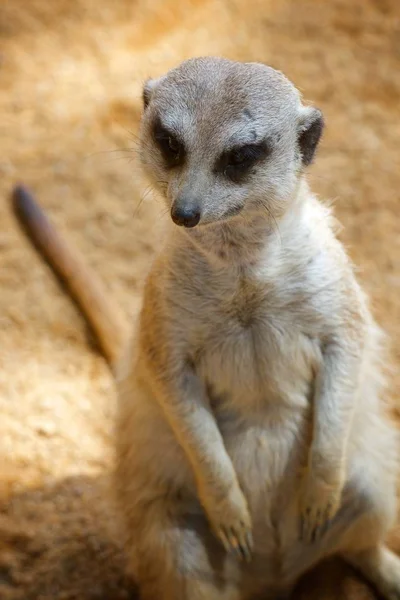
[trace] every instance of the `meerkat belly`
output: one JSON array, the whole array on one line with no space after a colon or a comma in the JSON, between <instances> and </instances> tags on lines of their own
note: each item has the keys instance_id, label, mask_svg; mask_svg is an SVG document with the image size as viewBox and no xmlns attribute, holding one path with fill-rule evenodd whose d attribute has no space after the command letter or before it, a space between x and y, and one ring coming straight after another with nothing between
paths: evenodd
<instances>
[{"instance_id":1,"label":"meerkat belly","mask_svg":"<svg viewBox=\"0 0 400 600\"><path fill-rule=\"evenodd\" d=\"M255 413L251 416L243 417L224 409L215 413L225 445L234 465L241 486L249 503L255 525L255 530L262 540L267 530L273 526L274 518L281 520L284 511L298 491L300 478L307 460L310 435L310 421L306 416L307 410L281 411L279 415L271 409L267 414Z\"/></svg>"},{"instance_id":2,"label":"meerkat belly","mask_svg":"<svg viewBox=\"0 0 400 600\"><path fill-rule=\"evenodd\" d=\"M306 460L310 437L310 412L312 408L313 369L318 358L318 346L307 337L296 331L278 332L261 323L256 323L249 327L237 326L230 327L222 334L215 329L209 336L198 361L198 372L207 385L213 410L227 449L256 519L258 515L267 525L268 517L272 518L275 506L288 502L297 486L300 471Z\"/></svg>"}]
</instances>

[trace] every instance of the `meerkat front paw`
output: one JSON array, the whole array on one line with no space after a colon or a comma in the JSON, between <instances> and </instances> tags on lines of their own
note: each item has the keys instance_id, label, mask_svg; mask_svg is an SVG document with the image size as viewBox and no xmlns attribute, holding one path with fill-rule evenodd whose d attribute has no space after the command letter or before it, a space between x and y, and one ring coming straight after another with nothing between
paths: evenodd
<instances>
[{"instance_id":1,"label":"meerkat front paw","mask_svg":"<svg viewBox=\"0 0 400 600\"><path fill-rule=\"evenodd\" d=\"M216 498L209 494L202 494L201 500L211 525L214 531L224 546L227 552L235 554L238 558L250 561L253 547L251 519L246 500L237 483L231 487L224 496L220 498Z\"/></svg>"},{"instance_id":2,"label":"meerkat front paw","mask_svg":"<svg viewBox=\"0 0 400 600\"><path fill-rule=\"evenodd\" d=\"M302 540L308 543L317 541L323 534L340 507L343 487L342 482L328 483L320 478L312 475L309 471L305 478L301 492L300 499L300 536Z\"/></svg>"}]
</instances>

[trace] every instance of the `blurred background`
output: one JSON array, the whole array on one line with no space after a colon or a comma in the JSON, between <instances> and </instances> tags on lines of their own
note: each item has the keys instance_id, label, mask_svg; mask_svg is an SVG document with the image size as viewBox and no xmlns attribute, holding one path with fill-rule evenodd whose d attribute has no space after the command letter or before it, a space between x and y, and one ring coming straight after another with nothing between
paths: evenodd
<instances>
[{"instance_id":1,"label":"blurred background","mask_svg":"<svg viewBox=\"0 0 400 600\"><path fill-rule=\"evenodd\" d=\"M79 248L106 283L111 294L129 316L136 313L144 280L167 216L160 203L149 195L138 168L136 135L141 111L141 87L147 76L157 76L189 56L217 54L236 59L263 61L283 71L301 90L305 98L323 109L327 125L317 160L310 172L311 185L321 197L333 203L344 228L341 237L359 268L359 276L372 299L375 314L391 337L394 365L388 395L394 419L398 416L400 377L400 163L398 149L400 132L400 1L396 0L155 0L0 0L0 523L0 600L116 600L136 597L134 587L124 573L124 562L105 495L105 482L110 465L114 393L110 371L92 343L79 314L19 230L10 211L9 196L15 181L29 184L58 227ZM373 600L373 592L348 569L334 560L306 578L294 595L297 599ZM400 532L394 532L390 544L400 552Z\"/></svg>"}]
</instances>

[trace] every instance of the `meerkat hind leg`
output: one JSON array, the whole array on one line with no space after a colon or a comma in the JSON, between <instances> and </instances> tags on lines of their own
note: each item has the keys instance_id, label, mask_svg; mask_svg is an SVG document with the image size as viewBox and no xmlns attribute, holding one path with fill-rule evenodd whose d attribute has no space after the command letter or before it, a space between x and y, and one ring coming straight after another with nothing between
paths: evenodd
<instances>
[{"instance_id":1,"label":"meerkat hind leg","mask_svg":"<svg viewBox=\"0 0 400 600\"><path fill-rule=\"evenodd\" d=\"M375 586L378 592L387 600L400 600L400 558L383 545L358 553L347 553L343 555L346 561L350 564Z\"/></svg>"},{"instance_id":2,"label":"meerkat hind leg","mask_svg":"<svg viewBox=\"0 0 400 600\"><path fill-rule=\"evenodd\" d=\"M168 515L164 505L158 512L158 516L150 523L143 522L132 542L132 551L136 554L133 562L136 566L134 572L140 591L140 600L247 600L241 585L241 561L229 556L220 543L211 532L205 517L201 514L179 515Z\"/></svg>"}]
</instances>

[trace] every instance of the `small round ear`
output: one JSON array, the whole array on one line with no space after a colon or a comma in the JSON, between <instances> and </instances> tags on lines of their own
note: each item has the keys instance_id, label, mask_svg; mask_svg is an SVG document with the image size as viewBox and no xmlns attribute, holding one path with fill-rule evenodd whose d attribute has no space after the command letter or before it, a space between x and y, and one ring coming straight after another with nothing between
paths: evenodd
<instances>
[{"instance_id":1,"label":"small round ear","mask_svg":"<svg viewBox=\"0 0 400 600\"><path fill-rule=\"evenodd\" d=\"M150 101L152 93L155 87L157 81L154 79L147 79L145 83L144 84L142 92L142 97L144 108L146 109Z\"/></svg>"},{"instance_id":2,"label":"small round ear","mask_svg":"<svg viewBox=\"0 0 400 600\"><path fill-rule=\"evenodd\" d=\"M302 107L298 127L298 143L302 158L302 162L304 166L308 166L312 161L313 159L324 128L324 121L322 113L319 109L312 107Z\"/></svg>"},{"instance_id":3,"label":"small round ear","mask_svg":"<svg viewBox=\"0 0 400 600\"><path fill-rule=\"evenodd\" d=\"M147 79L145 83L144 84L142 92L142 97L144 108L146 109L150 102L153 93L155 89L161 82L164 78L164 76L162 76L156 79Z\"/></svg>"}]
</instances>

